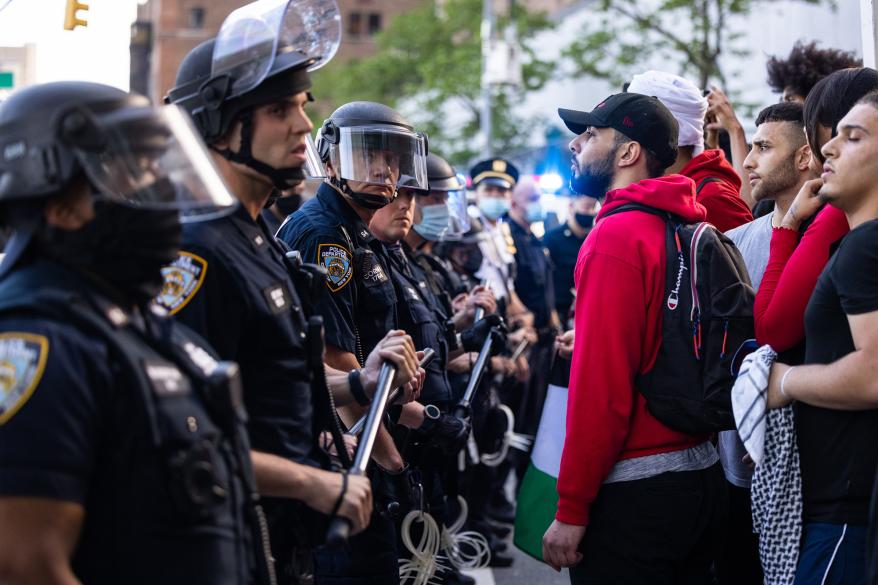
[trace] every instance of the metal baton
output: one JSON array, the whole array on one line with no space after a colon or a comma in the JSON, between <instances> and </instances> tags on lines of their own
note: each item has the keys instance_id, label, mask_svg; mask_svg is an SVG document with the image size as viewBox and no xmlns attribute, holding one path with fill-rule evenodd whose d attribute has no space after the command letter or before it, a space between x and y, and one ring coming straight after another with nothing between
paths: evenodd
<instances>
[{"instance_id":1,"label":"metal baton","mask_svg":"<svg viewBox=\"0 0 878 585\"><path fill-rule=\"evenodd\" d=\"M425 368L436 356L435 351L431 348L424 349L424 355L419 364L419 368ZM368 414L362 417L348 430L346 434L351 435L355 435L359 434L365 424ZM387 401L388 406L393 405L403 391L399 388L394 389Z\"/></svg>"},{"instance_id":2,"label":"metal baton","mask_svg":"<svg viewBox=\"0 0 878 585\"><path fill-rule=\"evenodd\" d=\"M485 314L485 309L482 307L477 307L475 312L474 317L473 323L476 323L484 318ZM490 291L490 282L486 279L484 279L479 283L486 288L486 290Z\"/></svg>"},{"instance_id":3,"label":"metal baton","mask_svg":"<svg viewBox=\"0 0 878 585\"><path fill-rule=\"evenodd\" d=\"M364 476L382 420L393 380L397 371L396 365L390 362L384 362L379 373L376 389L367 416L364 431L359 441L352 466L348 473L352 476ZM327 534L327 543L332 546L339 546L347 541L351 527L350 520L337 516L331 519ZM338 448L344 448L343 444Z\"/></svg>"},{"instance_id":4,"label":"metal baton","mask_svg":"<svg viewBox=\"0 0 878 585\"><path fill-rule=\"evenodd\" d=\"M484 342L477 359L464 394L454 411L454 415L459 418L464 418L470 406L471 402L482 376L492 349L493 337L494 329L492 328Z\"/></svg>"},{"instance_id":5,"label":"metal baton","mask_svg":"<svg viewBox=\"0 0 878 585\"><path fill-rule=\"evenodd\" d=\"M523 338L522 340L513 352L511 356L510 355L510 360L514 362L520 357L529 345L529 340Z\"/></svg>"}]
</instances>

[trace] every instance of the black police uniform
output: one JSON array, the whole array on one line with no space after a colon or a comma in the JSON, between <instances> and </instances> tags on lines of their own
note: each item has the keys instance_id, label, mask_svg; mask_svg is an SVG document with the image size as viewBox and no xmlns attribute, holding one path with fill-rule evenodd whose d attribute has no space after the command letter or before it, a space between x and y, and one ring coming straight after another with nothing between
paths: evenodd
<instances>
[{"instance_id":1,"label":"black police uniform","mask_svg":"<svg viewBox=\"0 0 878 585\"><path fill-rule=\"evenodd\" d=\"M304 262L313 262L326 268L328 274L326 283L329 292L315 308L324 319L326 343L355 355L362 367L366 356L391 329L397 328L397 299L393 285L388 275L388 257L384 248L340 193L324 182L318 190L316 196L308 201L288 219L276 235L291 248L300 252Z\"/></svg>"},{"instance_id":2,"label":"black police uniform","mask_svg":"<svg viewBox=\"0 0 878 585\"><path fill-rule=\"evenodd\" d=\"M268 581L267 573L257 570L256 558L267 559L253 547L262 541L253 529L259 518L241 406L235 407L234 392L229 382L216 383L217 361L205 342L182 327L151 312L127 312L80 275L56 262L37 259L13 270L0 284L0 363L6 392L0 403L0 495L45 498L82 504L86 518L71 565L83 584L246 584Z\"/></svg>"},{"instance_id":3,"label":"black police uniform","mask_svg":"<svg viewBox=\"0 0 878 585\"><path fill-rule=\"evenodd\" d=\"M243 207L238 207L232 215L185 224L183 249L175 262L163 269L165 284L157 302L182 321L207 338L223 358L238 361L241 369L244 401L248 414L248 429L253 449L317 467L329 467L329 460L318 447L318 436L333 415L315 408L322 396L329 400L325 387L312 390L315 367L322 368L322 360L312 351L318 337L310 338L305 314L308 308L301 299L307 292L297 288L293 278L297 271L285 256L286 250L269 232L261 216L254 220ZM311 550L322 542L327 518L290 499L266 498L265 505L270 527L272 548L281 582L293 582L311 572Z\"/></svg>"},{"instance_id":4,"label":"black police uniform","mask_svg":"<svg viewBox=\"0 0 878 585\"><path fill-rule=\"evenodd\" d=\"M553 274L554 291L555 295L554 304L562 323L568 323L574 299L573 292L575 287L574 278L574 271L580 248L585 238L577 236L567 225L560 225L547 232L543 239L543 243L549 252L552 263L554 267Z\"/></svg>"},{"instance_id":5,"label":"black police uniform","mask_svg":"<svg viewBox=\"0 0 878 585\"><path fill-rule=\"evenodd\" d=\"M551 312L554 307L554 286L552 278L552 268L547 251L540 240L529 229L525 229L510 217L506 215L503 220L509 225L516 250L515 254L516 272L514 283L516 292L523 303L534 315L534 327L539 330L549 326L551 318Z\"/></svg>"},{"instance_id":6,"label":"black police uniform","mask_svg":"<svg viewBox=\"0 0 878 585\"><path fill-rule=\"evenodd\" d=\"M318 190L316 196L308 201L287 220L276 235L291 248L300 252L304 262L315 262L327 270L326 286L329 291L315 306L315 313L323 316L326 343L355 355L361 366L365 363L365 357L391 329L397 328L397 298L389 274L388 259L383 246L371 233L366 225L340 194L325 182ZM381 494L385 479L373 469L371 475L376 504L368 529L350 539L347 547L339 549L320 548L315 557L318 583L377 585L396 584L399 580L394 523L379 512L384 504Z\"/></svg>"}]
</instances>

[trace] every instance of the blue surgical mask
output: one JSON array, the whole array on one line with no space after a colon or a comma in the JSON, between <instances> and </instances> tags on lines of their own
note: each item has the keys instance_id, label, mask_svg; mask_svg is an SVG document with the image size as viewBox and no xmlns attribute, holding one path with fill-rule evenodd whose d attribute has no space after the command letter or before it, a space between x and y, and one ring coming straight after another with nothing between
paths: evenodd
<instances>
[{"instance_id":1,"label":"blue surgical mask","mask_svg":"<svg viewBox=\"0 0 878 585\"><path fill-rule=\"evenodd\" d=\"M508 200L503 198L490 197L486 197L478 200L478 206L482 213L489 219L493 221L498 219L510 210L510 204Z\"/></svg>"},{"instance_id":2,"label":"blue surgical mask","mask_svg":"<svg viewBox=\"0 0 878 585\"><path fill-rule=\"evenodd\" d=\"M525 215L526 219L529 223L533 223L543 221L545 218L544 210L540 201L528 203L525 209Z\"/></svg>"},{"instance_id":3,"label":"blue surgical mask","mask_svg":"<svg viewBox=\"0 0 878 585\"><path fill-rule=\"evenodd\" d=\"M448 229L449 225L450 215L447 204L434 204L420 207L422 215L421 221L413 226L416 232L425 239L431 241L439 241Z\"/></svg>"}]
</instances>

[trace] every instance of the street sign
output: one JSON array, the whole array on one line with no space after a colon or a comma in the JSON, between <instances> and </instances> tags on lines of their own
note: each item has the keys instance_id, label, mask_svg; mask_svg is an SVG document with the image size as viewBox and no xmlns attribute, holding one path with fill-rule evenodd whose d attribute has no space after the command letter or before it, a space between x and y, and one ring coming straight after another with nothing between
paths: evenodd
<instances>
[{"instance_id":1,"label":"street sign","mask_svg":"<svg viewBox=\"0 0 878 585\"><path fill-rule=\"evenodd\" d=\"M0 89L12 89L14 86L14 76L13 72L9 71L0 71Z\"/></svg>"}]
</instances>

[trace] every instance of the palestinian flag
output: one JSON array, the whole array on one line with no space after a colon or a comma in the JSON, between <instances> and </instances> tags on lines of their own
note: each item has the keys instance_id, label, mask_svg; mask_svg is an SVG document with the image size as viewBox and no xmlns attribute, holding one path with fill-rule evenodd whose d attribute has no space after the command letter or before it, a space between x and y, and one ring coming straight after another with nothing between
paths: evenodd
<instances>
[{"instance_id":1,"label":"palestinian flag","mask_svg":"<svg viewBox=\"0 0 878 585\"><path fill-rule=\"evenodd\" d=\"M522 481L517 500L514 536L514 544L524 552L542 561L542 537L554 519L558 502L557 481L566 432L567 388L550 383L548 390L528 469Z\"/></svg>"}]
</instances>

